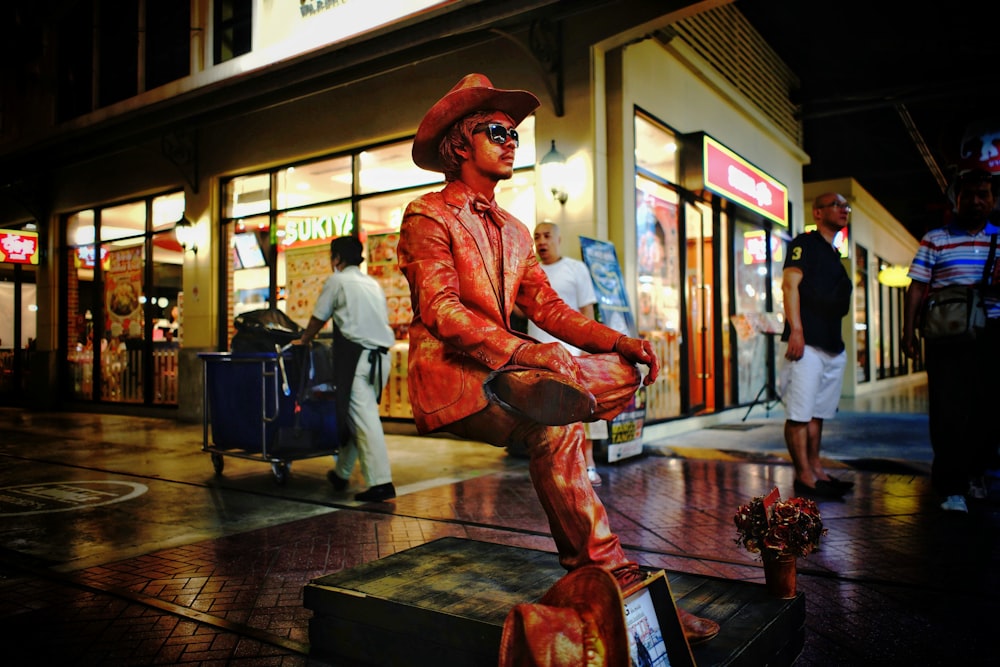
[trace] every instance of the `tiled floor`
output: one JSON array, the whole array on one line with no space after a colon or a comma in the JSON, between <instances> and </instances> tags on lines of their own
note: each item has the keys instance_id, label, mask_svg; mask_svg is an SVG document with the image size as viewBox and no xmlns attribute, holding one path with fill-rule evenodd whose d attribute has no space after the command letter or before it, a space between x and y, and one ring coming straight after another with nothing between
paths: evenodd
<instances>
[{"instance_id":1,"label":"tiled floor","mask_svg":"<svg viewBox=\"0 0 1000 667\"><path fill-rule=\"evenodd\" d=\"M94 475L114 478L130 472L149 483L143 510L92 508L58 517L0 515L0 635L4 640L5 664L141 665L154 664L323 665L308 657L308 611L302 607L302 587L312 579L448 535L553 551L548 529L521 462L485 445L472 470L454 464L436 440L395 435L390 451L401 496L391 503L360 505L333 494L322 478L329 461L296 461L288 486L277 488L260 462L234 462L221 482L206 473L206 455L189 447L201 431L138 418L78 416L41 420L0 409L2 430L0 487ZM845 501L820 503L828 535L819 552L799 560L798 586L807 596L806 643L796 665L994 665L1000 648L1000 541L1000 483L966 515L945 514L939 509L920 461L850 457L830 461L858 483ZM642 564L679 571L762 582L761 564L734 544L733 512L739 504L776 486L790 490L793 472L781 454L779 418L753 419L747 431L707 429L648 447L646 455L599 468L606 482L598 490L627 551ZM837 437L857 443L900 437L900 455L923 450L918 423L912 432L899 430L900 413L845 413L831 423L830 449L838 450ZM168 494L161 487L180 487L183 495L158 505L153 497ZM707 436L717 442L715 449L698 441Z\"/></svg>"}]
</instances>

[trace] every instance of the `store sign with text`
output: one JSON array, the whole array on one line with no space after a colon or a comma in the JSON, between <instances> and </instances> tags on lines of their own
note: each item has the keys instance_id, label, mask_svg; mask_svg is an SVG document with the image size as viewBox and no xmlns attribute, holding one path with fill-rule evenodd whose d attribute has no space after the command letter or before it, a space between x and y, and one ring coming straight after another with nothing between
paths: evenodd
<instances>
[{"instance_id":1,"label":"store sign with text","mask_svg":"<svg viewBox=\"0 0 1000 667\"><path fill-rule=\"evenodd\" d=\"M259 27L259 34L255 33L253 51L243 58L252 66L256 60L261 65L277 62L317 48L326 47L346 40L402 23L412 23L430 18L432 12L457 3L457 0L347 0L256 0L254 10L255 27Z\"/></svg>"},{"instance_id":2,"label":"store sign with text","mask_svg":"<svg viewBox=\"0 0 1000 667\"><path fill-rule=\"evenodd\" d=\"M768 238L770 238L770 247L773 264L779 264L784 261L783 252L783 244L780 238L776 236L771 236L764 230L748 230L743 233L744 240L743 263L747 265L760 264L767 262L767 250Z\"/></svg>"},{"instance_id":3,"label":"store sign with text","mask_svg":"<svg viewBox=\"0 0 1000 667\"><path fill-rule=\"evenodd\" d=\"M96 260L95 256L96 252L94 245L83 246L78 247L74 256L74 268L95 269ZM101 246L101 262L103 270L108 270L109 266L109 252L107 246Z\"/></svg>"},{"instance_id":4,"label":"store sign with text","mask_svg":"<svg viewBox=\"0 0 1000 667\"><path fill-rule=\"evenodd\" d=\"M40 256L38 234L35 232L18 230L20 231L0 231L0 263L27 264L38 265Z\"/></svg>"},{"instance_id":5,"label":"store sign with text","mask_svg":"<svg viewBox=\"0 0 1000 667\"><path fill-rule=\"evenodd\" d=\"M354 228L353 212L349 211L328 216L291 219L285 222L283 230L282 246L302 246L328 242L338 237L351 234Z\"/></svg>"},{"instance_id":6,"label":"store sign with text","mask_svg":"<svg viewBox=\"0 0 1000 667\"><path fill-rule=\"evenodd\" d=\"M703 145L702 149L704 185L706 189L737 202L773 221L783 226L788 227L788 192L785 186L720 143L707 135L703 135Z\"/></svg>"}]
</instances>

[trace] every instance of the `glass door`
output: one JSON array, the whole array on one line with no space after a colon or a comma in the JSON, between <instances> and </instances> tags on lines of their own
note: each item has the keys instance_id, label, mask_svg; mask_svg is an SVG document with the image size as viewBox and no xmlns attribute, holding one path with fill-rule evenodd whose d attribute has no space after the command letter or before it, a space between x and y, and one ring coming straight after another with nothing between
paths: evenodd
<instances>
[{"instance_id":1,"label":"glass door","mask_svg":"<svg viewBox=\"0 0 1000 667\"><path fill-rule=\"evenodd\" d=\"M27 394L30 358L35 348L36 330L36 266L29 264L0 264L0 399L15 404L20 403Z\"/></svg>"},{"instance_id":2,"label":"glass door","mask_svg":"<svg viewBox=\"0 0 1000 667\"><path fill-rule=\"evenodd\" d=\"M689 413L697 413L714 410L714 358L713 345L714 337L713 280L713 239L711 210L703 204L686 202L684 206L685 236L686 240L685 285L686 316L685 333L688 389L687 396Z\"/></svg>"}]
</instances>

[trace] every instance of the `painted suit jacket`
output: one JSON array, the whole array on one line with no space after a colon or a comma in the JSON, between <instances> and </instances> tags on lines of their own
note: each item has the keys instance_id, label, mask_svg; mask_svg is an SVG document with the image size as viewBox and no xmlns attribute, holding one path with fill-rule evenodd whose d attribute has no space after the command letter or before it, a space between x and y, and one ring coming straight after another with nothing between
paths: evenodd
<instances>
[{"instance_id":1,"label":"painted suit jacket","mask_svg":"<svg viewBox=\"0 0 1000 667\"><path fill-rule=\"evenodd\" d=\"M510 317L514 303L542 329L590 353L611 352L621 334L586 317L564 303L550 285L535 255L533 240L525 224L498 207L485 216L473 209L475 194L463 182L453 180L440 192L427 194L410 203L404 215L398 247L399 265L410 285L413 317L409 332L408 389L418 431L435 431L484 409L489 404L481 386L489 373L508 364L514 351L531 338L510 329ZM490 242L485 224L496 224L500 241L501 257Z\"/></svg>"}]
</instances>

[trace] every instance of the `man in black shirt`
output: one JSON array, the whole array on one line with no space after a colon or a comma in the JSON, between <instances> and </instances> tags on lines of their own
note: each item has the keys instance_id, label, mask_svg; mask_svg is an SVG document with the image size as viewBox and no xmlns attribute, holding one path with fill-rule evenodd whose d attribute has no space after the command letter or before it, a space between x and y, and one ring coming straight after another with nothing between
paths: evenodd
<instances>
[{"instance_id":1,"label":"man in black shirt","mask_svg":"<svg viewBox=\"0 0 1000 667\"><path fill-rule=\"evenodd\" d=\"M836 193L824 193L814 200L812 215L818 229L798 236L790 243L783 269L782 290L784 299L785 327L781 340L787 342L785 356L787 362L782 371L782 396L786 411L785 439L795 470L794 490L799 494L838 499L853 486L852 482L838 480L824 471L820 457L823 421L836 415L846 361L846 353L841 331L841 320L850 310L852 283L834 245L834 238L847 224L851 208L844 197Z\"/></svg>"}]
</instances>

